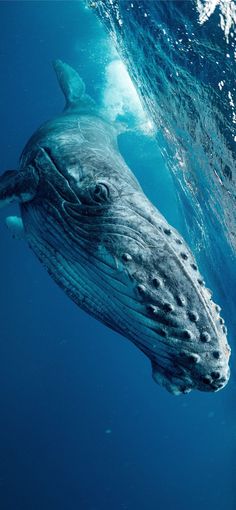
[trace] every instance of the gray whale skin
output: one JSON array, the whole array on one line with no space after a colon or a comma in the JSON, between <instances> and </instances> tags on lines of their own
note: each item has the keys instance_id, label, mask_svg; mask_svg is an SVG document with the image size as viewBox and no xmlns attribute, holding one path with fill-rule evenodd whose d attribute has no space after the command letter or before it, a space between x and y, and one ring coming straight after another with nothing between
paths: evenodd
<instances>
[{"instance_id":1,"label":"gray whale skin","mask_svg":"<svg viewBox=\"0 0 236 510\"><path fill-rule=\"evenodd\" d=\"M64 112L38 129L28 142L21 156L19 171L6 171L0 178L0 205L5 205L14 200L19 200L22 218L8 217L7 224L19 236L22 232L29 245L55 281L81 308L117 332L131 340L151 360L153 379L174 394L187 393L194 389L205 391L217 391L225 386L229 378L228 364L230 353L223 319L219 315L220 308L212 302L210 292L206 289L193 256L183 239L150 202L144 194L139 184L121 156L117 146L117 130L100 113L94 102L85 92L84 84L74 69L58 60L54 64L59 83L65 96L66 104Z\"/></svg>"}]
</instances>

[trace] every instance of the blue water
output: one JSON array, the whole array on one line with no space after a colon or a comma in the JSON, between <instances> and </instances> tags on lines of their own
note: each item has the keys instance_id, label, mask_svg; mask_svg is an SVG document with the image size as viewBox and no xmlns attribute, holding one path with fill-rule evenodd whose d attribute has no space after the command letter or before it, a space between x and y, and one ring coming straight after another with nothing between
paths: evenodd
<instances>
[{"instance_id":1,"label":"blue water","mask_svg":"<svg viewBox=\"0 0 236 510\"><path fill-rule=\"evenodd\" d=\"M236 510L236 421L234 368L230 384L218 394L194 393L177 399L154 384L151 377L150 364L134 346L78 309L51 280L24 242L12 239L4 224L5 215L17 214L17 206L0 211L0 237L1 241L0 286L0 506L1 510L149 510L155 508L166 510ZM27 139L40 124L63 109L63 99L52 69L51 61L59 57L77 68L86 83L88 92L102 103L107 85L106 73L110 63L117 59L107 34L100 24L93 9L85 9L83 2L19 2L0 2L1 120L1 170L16 168L20 153ZM181 202L177 183L169 171L168 151L164 157L152 133L145 136L138 121L136 128L123 133L119 138L120 149L148 195L170 222L181 231L193 248L216 298L222 305L228 323L231 345L234 351L234 324L232 316L234 291L232 261L227 251L224 236L219 236L219 243L225 249L217 260L218 266L207 265L205 251L193 243L186 214L186 206ZM134 124L135 112L122 113L120 119Z\"/></svg>"}]
</instances>

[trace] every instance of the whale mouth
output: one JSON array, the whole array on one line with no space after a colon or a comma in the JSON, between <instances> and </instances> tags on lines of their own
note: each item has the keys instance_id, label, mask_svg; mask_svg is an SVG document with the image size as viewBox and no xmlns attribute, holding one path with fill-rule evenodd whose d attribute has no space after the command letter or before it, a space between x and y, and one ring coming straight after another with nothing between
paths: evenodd
<instances>
[{"instance_id":1,"label":"whale mouth","mask_svg":"<svg viewBox=\"0 0 236 510\"><path fill-rule=\"evenodd\" d=\"M61 195L63 199L73 203L79 203L78 197L74 192L76 180L73 177L66 169L58 160L53 153L53 151L47 146L39 147L39 151L35 159L36 166L42 168L43 168L44 173L47 172L47 179L50 175L50 184L52 184L57 192Z\"/></svg>"},{"instance_id":2,"label":"whale mouth","mask_svg":"<svg viewBox=\"0 0 236 510\"><path fill-rule=\"evenodd\" d=\"M30 168L34 170L38 177L38 184L36 192L32 198L33 199L39 200L44 198L44 194L49 190L54 190L54 194L61 198L62 203L67 202L71 204L81 204L76 190L76 181L73 177L60 163L54 155L52 150L45 144L37 145L36 150L30 153L30 157L22 157L20 170L19 174ZM58 207L59 205L59 200L56 200ZM53 192L51 197L53 200Z\"/></svg>"}]
</instances>

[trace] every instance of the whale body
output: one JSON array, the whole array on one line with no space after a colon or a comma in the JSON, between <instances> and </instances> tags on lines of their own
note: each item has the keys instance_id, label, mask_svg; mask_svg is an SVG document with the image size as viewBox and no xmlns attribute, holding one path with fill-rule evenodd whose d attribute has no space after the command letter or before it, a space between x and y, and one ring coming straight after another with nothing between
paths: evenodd
<instances>
[{"instance_id":1,"label":"whale body","mask_svg":"<svg viewBox=\"0 0 236 510\"><path fill-rule=\"evenodd\" d=\"M165 219L144 194L137 180L118 151L116 127L103 118L94 102L85 92L84 84L74 69L58 60L54 65L58 79L65 96L66 104L64 112L38 129L28 142L22 153L18 171L8 171L0 177L0 206L17 199L20 204L21 218L8 218L7 223L19 237L21 231L29 245L55 281L81 308L117 332L131 340L151 360L153 379L174 394L187 393L193 389L205 391L217 391L225 386L229 378L229 363L230 349L227 342L225 324L219 313L220 309L211 299L211 294L205 286L192 253L181 236Z\"/></svg>"}]
</instances>

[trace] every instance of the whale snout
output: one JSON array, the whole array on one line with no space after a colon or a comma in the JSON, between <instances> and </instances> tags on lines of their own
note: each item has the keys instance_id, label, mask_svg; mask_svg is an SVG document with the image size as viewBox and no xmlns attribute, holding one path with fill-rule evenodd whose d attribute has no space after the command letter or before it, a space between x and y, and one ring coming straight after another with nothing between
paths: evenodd
<instances>
[{"instance_id":1,"label":"whale snout","mask_svg":"<svg viewBox=\"0 0 236 510\"><path fill-rule=\"evenodd\" d=\"M202 384L200 390L205 391L211 391L215 392L225 387L229 379L230 375L230 370L228 366L227 368L223 369L214 370L208 375L202 378Z\"/></svg>"},{"instance_id":2,"label":"whale snout","mask_svg":"<svg viewBox=\"0 0 236 510\"><path fill-rule=\"evenodd\" d=\"M189 393L192 389L207 392L216 392L225 387L230 377L230 369L228 365L230 354L230 349L225 339L214 338L214 343L218 345L218 348L209 349L201 352L192 345L192 350L182 350L171 355L168 366L164 368L155 360L152 364L152 372L153 378L156 382L164 387L172 394L177 395Z\"/></svg>"},{"instance_id":3,"label":"whale snout","mask_svg":"<svg viewBox=\"0 0 236 510\"><path fill-rule=\"evenodd\" d=\"M193 379L187 374L182 373L182 375L168 378L165 374L161 374L160 371L156 371L156 367L154 367L152 375L155 382L167 389L167 391L174 395L178 395L190 393L193 390L197 390L207 392L216 392L224 388L228 382L230 375L230 371L229 367L224 370L219 370L213 371L196 379L197 378ZM196 385L196 380L199 382Z\"/></svg>"},{"instance_id":4,"label":"whale snout","mask_svg":"<svg viewBox=\"0 0 236 510\"><path fill-rule=\"evenodd\" d=\"M197 390L205 392L216 392L224 388L228 382L230 375L230 371L229 367L218 367L217 369L210 371L201 371L198 373L194 371L184 370L179 369L175 375L172 375L176 372L174 371L168 375L168 371L164 373L160 369L156 363L154 363L152 373L154 381L165 388L174 395L186 394L191 392L193 390Z\"/></svg>"}]
</instances>

